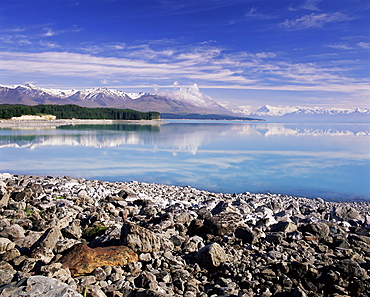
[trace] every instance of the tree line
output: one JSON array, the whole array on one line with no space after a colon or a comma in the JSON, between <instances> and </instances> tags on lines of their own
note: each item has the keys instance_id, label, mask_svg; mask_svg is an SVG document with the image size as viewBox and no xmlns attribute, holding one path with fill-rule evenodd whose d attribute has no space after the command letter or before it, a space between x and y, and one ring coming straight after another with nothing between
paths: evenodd
<instances>
[{"instance_id":1,"label":"tree line","mask_svg":"<svg viewBox=\"0 0 370 297\"><path fill-rule=\"evenodd\" d=\"M50 114L55 116L59 119L97 119L120 120L151 120L160 118L160 112L140 112L135 110L127 109L105 108L89 108L71 104L65 105L38 105L34 106L22 105L0 104L0 119L9 119L13 117L19 117L23 115L41 115Z\"/></svg>"}]
</instances>

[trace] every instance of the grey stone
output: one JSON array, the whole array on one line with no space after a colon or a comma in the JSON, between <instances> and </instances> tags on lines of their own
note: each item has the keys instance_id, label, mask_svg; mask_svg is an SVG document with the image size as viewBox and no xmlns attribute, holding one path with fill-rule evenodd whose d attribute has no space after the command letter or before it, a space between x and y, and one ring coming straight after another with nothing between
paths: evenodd
<instances>
[{"instance_id":1,"label":"grey stone","mask_svg":"<svg viewBox=\"0 0 370 297\"><path fill-rule=\"evenodd\" d=\"M217 243L212 243L208 245L199 250L195 256L195 258L197 262L200 266L205 268L209 270L212 270L222 265L220 264L229 260L227 255L221 246Z\"/></svg>"},{"instance_id":2,"label":"grey stone","mask_svg":"<svg viewBox=\"0 0 370 297\"><path fill-rule=\"evenodd\" d=\"M70 225L62 229L62 233L63 233L65 237L75 239L80 239L82 235L82 231L80 226L76 222L72 222Z\"/></svg>"},{"instance_id":3,"label":"grey stone","mask_svg":"<svg viewBox=\"0 0 370 297\"><path fill-rule=\"evenodd\" d=\"M289 233L297 231L297 225L293 224L294 223L281 221L271 226L270 229L271 232L280 232Z\"/></svg>"},{"instance_id":4,"label":"grey stone","mask_svg":"<svg viewBox=\"0 0 370 297\"><path fill-rule=\"evenodd\" d=\"M155 277L152 273L143 271L145 272L140 273L135 279L135 285L140 288L155 290L158 288L158 284Z\"/></svg>"},{"instance_id":5,"label":"grey stone","mask_svg":"<svg viewBox=\"0 0 370 297\"><path fill-rule=\"evenodd\" d=\"M239 226L235 231L235 236L238 238L242 239L243 242L249 244L254 243L258 240L258 236L256 232L254 232L247 226Z\"/></svg>"},{"instance_id":6,"label":"grey stone","mask_svg":"<svg viewBox=\"0 0 370 297\"><path fill-rule=\"evenodd\" d=\"M8 238L13 241L23 237L25 236L25 232L23 228L17 224L14 224L4 228L0 233L0 236L3 237Z\"/></svg>"},{"instance_id":7,"label":"grey stone","mask_svg":"<svg viewBox=\"0 0 370 297\"><path fill-rule=\"evenodd\" d=\"M15 245L10 239L6 238L0 238L0 254L2 254L14 248L15 246Z\"/></svg>"},{"instance_id":8,"label":"grey stone","mask_svg":"<svg viewBox=\"0 0 370 297\"><path fill-rule=\"evenodd\" d=\"M125 224L122 229L122 244L127 246L136 252L146 253L151 252L167 250L173 250L174 246L172 242L159 234L153 232L145 228L139 226L135 224Z\"/></svg>"},{"instance_id":9,"label":"grey stone","mask_svg":"<svg viewBox=\"0 0 370 297\"><path fill-rule=\"evenodd\" d=\"M210 232L215 235L227 235L235 232L236 228L241 224L242 220L242 218L240 214L232 212L222 212L210 218L205 220L205 225Z\"/></svg>"},{"instance_id":10,"label":"grey stone","mask_svg":"<svg viewBox=\"0 0 370 297\"><path fill-rule=\"evenodd\" d=\"M306 224L301 227L302 232L308 232L320 238L325 238L329 236L330 230L329 226L325 223L309 223L311 224Z\"/></svg>"},{"instance_id":11,"label":"grey stone","mask_svg":"<svg viewBox=\"0 0 370 297\"><path fill-rule=\"evenodd\" d=\"M2 286L8 284L12 281L13 278L16 273L16 270L12 269L0 269L0 286Z\"/></svg>"},{"instance_id":12,"label":"grey stone","mask_svg":"<svg viewBox=\"0 0 370 297\"><path fill-rule=\"evenodd\" d=\"M23 201L25 201L32 197L32 190L28 188L27 188L22 191L18 192L16 192L12 193L11 197L14 201L18 202Z\"/></svg>"},{"instance_id":13,"label":"grey stone","mask_svg":"<svg viewBox=\"0 0 370 297\"><path fill-rule=\"evenodd\" d=\"M3 192L3 194L0 193L0 208L2 208L8 206L9 198L10 198L10 194L7 192Z\"/></svg>"},{"instance_id":14,"label":"grey stone","mask_svg":"<svg viewBox=\"0 0 370 297\"><path fill-rule=\"evenodd\" d=\"M54 227L47 229L37 241L32 245L31 250L33 250L37 247L46 247L52 249L55 247L57 242L63 237L59 229L60 228Z\"/></svg>"},{"instance_id":15,"label":"grey stone","mask_svg":"<svg viewBox=\"0 0 370 297\"><path fill-rule=\"evenodd\" d=\"M37 297L41 296L46 297L84 297L78 293L67 285L68 284L63 283L56 279L43 276L31 276L26 279L22 279L17 283L12 283L8 285L1 288L0 291L2 297L17 297L21 296L32 297Z\"/></svg>"},{"instance_id":16,"label":"grey stone","mask_svg":"<svg viewBox=\"0 0 370 297\"><path fill-rule=\"evenodd\" d=\"M360 265L356 262L352 260L348 259L343 259L345 260L341 260L334 264L334 269L335 269L340 272L341 276L345 279L347 279L351 277L357 277L361 279L364 276L368 277L364 269L360 267Z\"/></svg>"},{"instance_id":17,"label":"grey stone","mask_svg":"<svg viewBox=\"0 0 370 297\"><path fill-rule=\"evenodd\" d=\"M358 211L352 207L351 207L347 205L342 205L340 206L335 208L332 212L332 216L337 220L347 221L352 220L364 221L364 217L360 215Z\"/></svg>"}]
</instances>

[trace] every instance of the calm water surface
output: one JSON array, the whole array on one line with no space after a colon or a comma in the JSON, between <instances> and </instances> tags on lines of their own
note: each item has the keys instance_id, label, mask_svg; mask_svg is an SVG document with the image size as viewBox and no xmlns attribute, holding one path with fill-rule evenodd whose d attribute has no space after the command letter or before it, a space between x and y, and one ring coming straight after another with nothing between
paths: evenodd
<instances>
[{"instance_id":1,"label":"calm water surface","mask_svg":"<svg viewBox=\"0 0 370 297\"><path fill-rule=\"evenodd\" d=\"M233 193L250 192L270 192L315 198L350 200L363 199L370 200L370 124L297 124L209 121L172 121L161 126L120 124L112 125L87 125L65 126L54 129L0 129L0 172L42 175L69 176L112 181L129 181L133 180L195 187L212 191Z\"/></svg>"}]
</instances>

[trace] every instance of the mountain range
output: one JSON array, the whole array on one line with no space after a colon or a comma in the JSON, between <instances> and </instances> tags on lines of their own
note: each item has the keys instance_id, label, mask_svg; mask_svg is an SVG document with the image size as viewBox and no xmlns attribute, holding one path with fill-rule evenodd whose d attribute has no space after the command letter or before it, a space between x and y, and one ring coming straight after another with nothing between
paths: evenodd
<instances>
[{"instance_id":1,"label":"mountain range","mask_svg":"<svg viewBox=\"0 0 370 297\"><path fill-rule=\"evenodd\" d=\"M217 103L210 97L201 92L196 84L187 88L181 87L172 92L141 93L129 93L118 90L99 87L90 89L76 90L66 90L39 88L31 84L25 85L20 85L8 86L0 85L0 104L23 104L27 105L50 104L74 104L86 107L102 107L125 108L141 111L157 111L162 113L181 114L210 114L244 116L276 121L297 120L307 120L312 121L325 119L336 120L354 120L369 121L370 117L370 109L366 108L349 109L337 108L286 107L265 105L255 111L249 112L235 112Z\"/></svg>"},{"instance_id":2,"label":"mountain range","mask_svg":"<svg viewBox=\"0 0 370 297\"><path fill-rule=\"evenodd\" d=\"M261 118L265 120L272 121L283 121L281 122L290 121L339 121L341 122L346 121L350 122L355 121L361 121L370 122L370 109L366 108L347 109L341 108L317 108L299 107L275 106L265 105L248 115L250 116Z\"/></svg>"},{"instance_id":3,"label":"mountain range","mask_svg":"<svg viewBox=\"0 0 370 297\"><path fill-rule=\"evenodd\" d=\"M205 114L231 114L231 111L223 107L214 101L208 96L201 93L196 85L189 88L173 92L149 93L128 93L117 90L98 87L98 88L79 90L64 90L40 88L30 84L22 86L21 85L13 86L0 86L0 104L23 104L27 105L50 104L74 104L85 107L101 107L124 108L132 109L140 111L157 111L163 113L178 113L186 114L190 113Z\"/></svg>"}]
</instances>

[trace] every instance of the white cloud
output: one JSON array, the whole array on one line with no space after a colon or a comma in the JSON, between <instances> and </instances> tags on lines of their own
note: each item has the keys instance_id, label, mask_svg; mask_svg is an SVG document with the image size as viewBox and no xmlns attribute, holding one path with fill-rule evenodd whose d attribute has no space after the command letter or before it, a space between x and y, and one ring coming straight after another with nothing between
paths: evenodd
<instances>
[{"instance_id":1,"label":"white cloud","mask_svg":"<svg viewBox=\"0 0 370 297\"><path fill-rule=\"evenodd\" d=\"M370 42L360 42L356 44L361 47L366 49L370 49Z\"/></svg>"},{"instance_id":2,"label":"white cloud","mask_svg":"<svg viewBox=\"0 0 370 297\"><path fill-rule=\"evenodd\" d=\"M46 33L43 34L43 36L48 37L54 36L58 34L55 32L50 28L45 28L46 32Z\"/></svg>"},{"instance_id":3,"label":"white cloud","mask_svg":"<svg viewBox=\"0 0 370 297\"><path fill-rule=\"evenodd\" d=\"M328 47L336 49L347 50L349 50L353 48L347 45L348 44L340 43L333 43L335 44L328 45Z\"/></svg>"},{"instance_id":4,"label":"white cloud","mask_svg":"<svg viewBox=\"0 0 370 297\"><path fill-rule=\"evenodd\" d=\"M197 83L201 88L224 88L256 90L328 91L347 93L360 96L369 93L368 81L363 78L358 80L352 74L354 62L349 60L342 64L319 63L302 63L286 62L285 58L273 52L244 52L230 53L225 49L203 45L188 46L184 48L177 47L154 49L147 44L139 45L135 47L117 43L110 43L91 46L88 50L79 48L80 53L66 51L58 53L55 48L61 49L58 44L49 42L37 43L54 51L42 52L13 52L6 51L0 52L0 60L1 66L0 73L3 77L26 75L72 78L78 80L78 84L71 87L77 88L82 86L81 81L95 79L97 83L114 82L115 86L120 85L126 86L130 83L137 88L141 86L149 87L155 84L161 87L170 86L175 80L185 84ZM331 46L339 48L347 44L338 43ZM369 46L365 43L358 44L364 47ZM362 65L356 65L357 69Z\"/></svg>"},{"instance_id":5,"label":"white cloud","mask_svg":"<svg viewBox=\"0 0 370 297\"><path fill-rule=\"evenodd\" d=\"M245 17L249 18L260 19L271 19L276 17L270 14L266 14L262 13L259 12L257 7L252 7L249 11L249 12L245 14Z\"/></svg>"},{"instance_id":6,"label":"white cloud","mask_svg":"<svg viewBox=\"0 0 370 297\"><path fill-rule=\"evenodd\" d=\"M286 20L282 23L280 23L280 27L292 30L299 30L313 28L319 28L323 27L326 23L340 22L350 20L350 18L338 12L333 13L325 13L317 14L313 13L308 15L305 15L297 19L293 20Z\"/></svg>"},{"instance_id":7,"label":"white cloud","mask_svg":"<svg viewBox=\"0 0 370 297\"><path fill-rule=\"evenodd\" d=\"M303 9L311 10L316 11L314 10L318 10L320 9L316 6L323 0L306 0L302 6Z\"/></svg>"}]
</instances>

